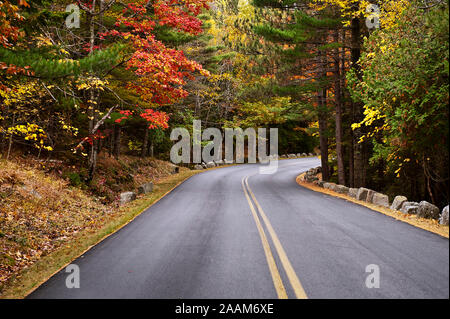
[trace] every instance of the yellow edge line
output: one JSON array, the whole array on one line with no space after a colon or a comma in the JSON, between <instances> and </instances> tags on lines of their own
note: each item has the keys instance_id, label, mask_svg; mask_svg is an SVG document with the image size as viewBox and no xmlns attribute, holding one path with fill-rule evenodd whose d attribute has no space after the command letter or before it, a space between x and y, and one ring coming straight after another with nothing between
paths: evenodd
<instances>
[{"instance_id":1,"label":"yellow edge line","mask_svg":"<svg viewBox=\"0 0 450 319\"><path fill-rule=\"evenodd\" d=\"M194 174L179 182L175 186L169 190L147 207L142 210L141 212L137 214L131 219L112 232L106 235L99 240L95 243L91 245L82 252L75 257L43 280L36 286L27 292L24 297L25 298L37 289L51 278L56 274L66 267L81 256L83 255L92 248L100 243L110 236L114 234L120 230L127 225L144 212L170 193L181 184L197 174L203 171L198 171L200 172Z\"/></svg>"},{"instance_id":2,"label":"yellow edge line","mask_svg":"<svg viewBox=\"0 0 450 319\"><path fill-rule=\"evenodd\" d=\"M308 299L307 295L301 284L299 279L294 270L280 241L267 217L262 208L256 199L251 189L248 184L248 178L249 177L245 178L245 183L251 196L257 207L271 237L282 264L297 298L300 299Z\"/></svg>"},{"instance_id":3,"label":"yellow edge line","mask_svg":"<svg viewBox=\"0 0 450 319\"><path fill-rule=\"evenodd\" d=\"M250 208L259 233L262 244L265 254L266 258L275 288L279 299L287 299L288 297L280 275L278 270L266 236L258 216L252 203L249 196L244 184L244 177L241 182L242 182L242 187Z\"/></svg>"}]
</instances>

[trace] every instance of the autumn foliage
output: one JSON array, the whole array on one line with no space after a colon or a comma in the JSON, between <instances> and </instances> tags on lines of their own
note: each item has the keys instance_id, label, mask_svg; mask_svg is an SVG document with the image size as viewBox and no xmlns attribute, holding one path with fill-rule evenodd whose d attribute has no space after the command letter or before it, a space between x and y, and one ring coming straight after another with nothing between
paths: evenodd
<instances>
[{"instance_id":1,"label":"autumn foliage","mask_svg":"<svg viewBox=\"0 0 450 319\"><path fill-rule=\"evenodd\" d=\"M17 93L28 94L21 86L31 78L38 79L30 90L39 92L43 99L34 102L43 104L44 100L51 99L51 104L58 109L70 108L70 112L57 113L60 129L73 127L72 122L74 118L85 118L85 123L79 127L81 133L75 145L68 145L73 152L88 157L89 179L94 176L98 142L113 131L103 127L109 123L123 124L125 119L139 119L146 122L147 128L165 130L171 113L157 108L175 104L190 94L185 88L187 81L199 76L208 76L209 72L198 63L186 57L183 51L159 39L157 33L166 30L182 35L200 35L203 31L203 22L197 16L209 7L206 0L170 0L117 2L113 1L77 0L81 22L80 28L60 28L61 23L54 24L51 19L43 20L41 32L33 24L28 13L46 15L39 1L20 2L19 7L8 1L1 2L0 11L1 32L0 69L6 75L14 75L14 78L1 77L0 96L14 101L0 118L9 124L11 128L5 127L0 130L11 138L11 142L27 136L16 135L16 125L28 126L32 124L42 130L45 137L36 145L40 150L49 151L55 149L56 138L47 133L57 128L46 129L44 123L29 122L31 118L21 115L27 100L20 97L12 99ZM103 102L105 95L112 95L112 102ZM65 9L57 5L54 10L56 14ZM59 14L52 19L61 19Z\"/></svg>"}]
</instances>

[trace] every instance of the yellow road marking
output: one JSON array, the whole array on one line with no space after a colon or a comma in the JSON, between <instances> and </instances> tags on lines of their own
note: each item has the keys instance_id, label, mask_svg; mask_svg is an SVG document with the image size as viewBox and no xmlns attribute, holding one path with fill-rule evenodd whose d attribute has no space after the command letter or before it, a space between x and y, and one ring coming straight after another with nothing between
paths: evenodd
<instances>
[{"instance_id":1,"label":"yellow road marking","mask_svg":"<svg viewBox=\"0 0 450 319\"><path fill-rule=\"evenodd\" d=\"M244 184L244 177L241 182L242 182L242 186L247 200L257 227L260 237L265 254L266 258L275 288L279 299L287 299L288 297L280 275L277 267L266 236L258 216L252 203L249 196Z\"/></svg>"},{"instance_id":2,"label":"yellow road marking","mask_svg":"<svg viewBox=\"0 0 450 319\"><path fill-rule=\"evenodd\" d=\"M297 298L300 299L306 299L308 298L290 262L282 245L271 224L263 210L258 202L255 197L251 189L248 184L248 175L245 179L245 183L248 190L265 224L274 244L276 250L289 280Z\"/></svg>"}]
</instances>

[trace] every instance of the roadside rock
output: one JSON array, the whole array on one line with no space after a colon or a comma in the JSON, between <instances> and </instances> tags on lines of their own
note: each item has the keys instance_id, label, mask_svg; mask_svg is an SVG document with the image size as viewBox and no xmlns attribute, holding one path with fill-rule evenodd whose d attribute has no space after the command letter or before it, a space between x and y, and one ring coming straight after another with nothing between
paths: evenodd
<instances>
[{"instance_id":1,"label":"roadside rock","mask_svg":"<svg viewBox=\"0 0 450 319\"><path fill-rule=\"evenodd\" d=\"M226 164L232 164L235 162L232 160L225 159L224 162Z\"/></svg>"},{"instance_id":2,"label":"roadside rock","mask_svg":"<svg viewBox=\"0 0 450 319\"><path fill-rule=\"evenodd\" d=\"M207 167L207 164L203 162L201 163L203 164L201 164L204 169L208 168Z\"/></svg>"},{"instance_id":3,"label":"roadside rock","mask_svg":"<svg viewBox=\"0 0 450 319\"><path fill-rule=\"evenodd\" d=\"M373 195L372 202L373 204L386 207L389 207L389 199L387 195L381 193L375 192Z\"/></svg>"},{"instance_id":4,"label":"roadside rock","mask_svg":"<svg viewBox=\"0 0 450 319\"><path fill-rule=\"evenodd\" d=\"M210 161L212 162L209 162L206 164L207 168L211 168L216 166L214 162Z\"/></svg>"},{"instance_id":5,"label":"roadside rock","mask_svg":"<svg viewBox=\"0 0 450 319\"><path fill-rule=\"evenodd\" d=\"M402 207L403 203L407 201L407 198L404 196L400 196L400 195L395 197L390 207L390 209L394 210L398 210Z\"/></svg>"},{"instance_id":6,"label":"roadside rock","mask_svg":"<svg viewBox=\"0 0 450 319\"><path fill-rule=\"evenodd\" d=\"M417 216L420 217L426 218L437 219L439 218L439 214L440 212L438 207L426 201L421 201L419 204L417 211Z\"/></svg>"},{"instance_id":7,"label":"roadside rock","mask_svg":"<svg viewBox=\"0 0 450 319\"><path fill-rule=\"evenodd\" d=\"M173 166L171 173L171 174L175 174L179 173L179 167L177 166Z\"/></svg>"},{"instance_id":8,"label":"roadside rock","mask_svg":"<svg viewBox=\"0 0 450 319\"><path fill-rule=\"evenodd\" d=\"M369 191L369 189L361 187L360 187L357 192L356 197L356 199L365 201L367 199L367 195Z\"/></svg>"},{"instance_id":9,"label":"roadside rock","mask_svg":"<svg viewBox=\"0 0 450 319\"><path fill-rule=\"evenodd\" d=\"M203 166L199 164L196 164L194 167L195 170L202 170L203 168Z\"/></svg>"},{"instance_id":10,"label":"roadside rock","mask_svg":"<svg viewBox=\"0 0 450 319\"><path fill-rule=\"evenodd\" d=\"M301 155L302 157L306 157L308 155L306 153L302 153Z\"/></svg>"},{"instance_id":11,"label":"roadside rock","mask_svg":"<svg viewBox=\"0 0 450 319\"><path fill-rule=\"evenodd\" d=\"M336 189L336 184L334 183L326 182L328 183L324 183L324 188L329 189L335 191Z\"/></svg>"},{"instance_id":12,"label":"roadside rock","mask_svg":"<svg viewBox=\"0 0 450 319\"><path fill-rule=\"evenodd\" d=\"M317 179L319 178L314 175L306 174L305 176L305 180L308 182L313 182L319 180Z\"/></svg>"},{"instance_id":13,"label":"roadside rock","mask_svg":"<svg viewBox=\"0 0 450 319\"><path fill-rule=\"evenodd\" d=\"M215 164L218 166L219 166L224 164L223 160L217 160L216 162L215 160Z\"/></svg>"},{"instance_id":14,"label":"roadside rock","mask_svg":"<svg viewBox=\"0 0 450 319\"><path fill-rule=\"evenodd\" d=\"M120 205L122 205L132 201L136 199L136 194L134 192L128 191L130 192L124 192L120 194Z\"/></svg>"},{"instance_id":15,"label":"roadside rock","mask_svg":"<svg viewBox=\"0 0 450 319\"><path fill-rule=\"evenodd\" d=\"M443 209L439 219L439 223L443 225L449 225L449 205L448 205L443 208Z\"/></svg>"},{"instance_id":16,"label":"roadside rock","mask_svg":"<svg viewBox=\"0 0 450 319\"><path fill-rule=\"evenodd\" d=\"M334 183L331 183L330 190L337 192L337 189L338 185Z\"/></svg>"},{"instance_id":17,"label":"roadside rock","mask_svg":"<svg viewBox=\"0 0 450 319\"><path fill-rule=\"evenodd\" d=\"M313 157L311 156L315 156L311 153L309 153L308 156Z\"/></svg>"},{"instance_id":18,"label":"roadside rock","mask_svg":"<svg viewBox=\"0 0 450 319\"><path fill-rule=\"evenodd\" d=\"M367 202L371 203L374 195L375 193L375 191L369 189L367 193L366 202Z\"/></svg>"},{"instance_id":19,"label":"roadside rock","mask_svg":"<svg viewBox=\"0 0 450 319\"><path fill-rule=\"evenodd\" d=\"M319 187L324 187L325 182L321 180L319 180L315 182Z\"/></svg>"},{"instance_id":20,"label":"roadside rock","mask_svg":"<svg viewBox=\"0 0 450 319\"><path fill-rule=\"evenodd\" d=\"M153 183L151 182L149 182L144 184L140 186L139 185L138 192L140 194L144 194L152 192L153 188Z\"/></svg>"},{"instance_id":21,"label":"roadside rock","mask_svg":"<svg viewBox=\"0 0 450 319\"><path fill-rule=\"evenodd\" d=\"M339 185L339 184L335 186L335 191L342 194L348 194L349 188L343 185Z\"/></svg>"},{"instance_id":22,"label":"roadside rock","mask_svg":"<svg viewBox=\"0 0 450 319\"><path fill-rule=\"evenodd\" d=\"M321 172L321 168L319 165L318 167L312 168L307 171L314 175L316 175Z\"/></svg>"},{"instance_id":23,"label":"roadside rock","mask_svg":"<svg viewBox=\"0 0 450 319\"><path fill-rule=\"evenodd\" d=\"M404 206L406 207L402 208L402 212L404 212L406 214L417 214L417 212L418 206Z\"/></svg>"},{"instance_id":24,"label":"roadside rock","mask_svg":"<svg viewBox=\"0 0 450 319\"><path fill-rule=\"evenodd\" d=\"M356 198L357 197L358 189L359 188L349 188L348 193L349 196L353 198Z\"/></svg>"},{"instance_id":25,"label":"roadside rock","mask_svg":"<svg viewBox=\"0 0 450 319\"><path fill-rule=\"evenodd\" d=\"M400 210L402 213L409 214L416 214L418 209L419 203L415 202L404 202Z\"/></svg>"}]
</instances>

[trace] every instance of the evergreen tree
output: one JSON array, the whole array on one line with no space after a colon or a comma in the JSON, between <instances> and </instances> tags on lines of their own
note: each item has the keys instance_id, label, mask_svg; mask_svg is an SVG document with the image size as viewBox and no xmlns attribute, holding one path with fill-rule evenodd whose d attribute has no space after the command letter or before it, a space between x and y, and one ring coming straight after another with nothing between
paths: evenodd
<instances>
[{"instance_id":1,"label":"evergreen tree","mask_svg":"<svg viewBox=\"0 0 450 319\"><path fill-rule=\"evenodd\" d=\"M278 58L278 74L281 79L275 91L281 95L289 95L294 99L306 105L313 106L319 122L320 146L323 176L323 180L329 180L330 176L328 161L328 126L329 112L327 100L327 91L330 87L331 81L330 74L334 71L331 67L337 63L330 59L330 54L342 44L331 37L331 31L340 28L340 20L334 17L331 11L323 11L313 17L309 15L307 9L308 2L295 2L295 7L291 0L282 1L254 0L256 6L284 12L285 14L276 16L265 23L254 27L254 31L268 41L275 44L275 53ZM311 98L315 95L315 99Z\"/></svg>"}]
</instances>

